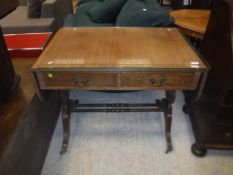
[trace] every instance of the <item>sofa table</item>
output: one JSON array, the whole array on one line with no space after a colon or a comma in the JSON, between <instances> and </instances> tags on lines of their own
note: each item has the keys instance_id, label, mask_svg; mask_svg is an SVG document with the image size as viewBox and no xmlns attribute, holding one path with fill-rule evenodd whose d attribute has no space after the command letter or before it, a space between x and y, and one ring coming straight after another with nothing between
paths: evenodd
<instances>
[{"instance_id":1,"label":"sofa table","mask_svg":"<svg viewBox=\"0 0 233 175\"><path fill-rule=\"evenodd\" d=\"M47 46L33 66L32 71L37 90L38 96L43 97L43 92L47 90L60 90L62 104L63 134L63 143L61 153L65 152L68 146L70 125L70 112L147 112L158 111L164 113L165 121L165 134L167 145L166 153L172 150L171 132L172 116L172 104L175 99L175 90L195 90L202 74L207 72L207 67L199 56L186 41L177 29L173 28L117 28L64 28L60 29ZM124 103L118 104L80 104L78 100L73 101L69 99L69 90L73 89L96 90L114 91L127 90L166 90L166 98L158 100L153 103L140 104L136 103L128 104Z\"/></svg>"}]
</instances>

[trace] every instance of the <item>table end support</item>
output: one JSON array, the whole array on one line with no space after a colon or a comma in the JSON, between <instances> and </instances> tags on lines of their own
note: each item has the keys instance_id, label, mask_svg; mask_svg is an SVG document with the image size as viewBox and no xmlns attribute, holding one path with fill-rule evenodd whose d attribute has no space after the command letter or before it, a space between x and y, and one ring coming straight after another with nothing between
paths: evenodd
<instances>
[{"instance_id":1,"label":"table end support","mask_svg":"<svg viewBox=\"0 0 233 175\"><path fill-rule=\"evenodd\" d=\"M71 100L69 100L69 91L62 91L64 90L60 91L60 97L62 104L62 115L63 131L63 140L62 147L60 153L60 154L64 154L67 150L69 141L70 131L70 114Z\"/></svg>"},{"instance_id":2,"label":"table end support","mask_svg":"<svg viewBox=\"0 0 233 175\"><path fill-rule=\"evenodd\" d=\"M172 151L173 149L171 135L172 116L172 103L174 103L175 99L176 92L174 91L166 91L166 98L164 99L162 99L162 107L164 111L165 125L165 134L167 146L167 148L165 152L166 153L168 153Z\"/></svg>"}]
</instances>

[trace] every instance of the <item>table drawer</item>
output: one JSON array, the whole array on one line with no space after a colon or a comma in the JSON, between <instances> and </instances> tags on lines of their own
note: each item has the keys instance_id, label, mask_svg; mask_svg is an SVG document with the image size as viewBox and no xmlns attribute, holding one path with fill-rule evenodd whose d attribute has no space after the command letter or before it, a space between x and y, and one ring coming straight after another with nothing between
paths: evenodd
<instances>
[{"instance_id":1,"label":"table drawer","mask_svg":"<svg viewBox=\"0 0 233 175\"><path fill-rule=\"evenodd\" d=\"M200 77L200 73L194 73L190 72L186 73L172 72L157 73L139 72L125 72L127 73L122 73L121 84L122 87L129 87L127 88L133 87L153 89L175 89L173 90L180 89L185 90L192 89L196 89L197 84Z\"/></svg>"},{"instance_id":2,"label":"table drawer","mask_svg":"<svg viewBox=\"0 0 233 175\"><path fill-rule=\"evenodd\" d=\"M99 88L103 89L108 88L117 87L117 75L113 73L85 72L43 72L42 74L38 75L38 78L43 80L41 84L40 83L41 88L48 89L52 89L57 88L61 89L63 88L67 89L72 88L96 89L100 89Z\"/></svg>"}]
</instances>

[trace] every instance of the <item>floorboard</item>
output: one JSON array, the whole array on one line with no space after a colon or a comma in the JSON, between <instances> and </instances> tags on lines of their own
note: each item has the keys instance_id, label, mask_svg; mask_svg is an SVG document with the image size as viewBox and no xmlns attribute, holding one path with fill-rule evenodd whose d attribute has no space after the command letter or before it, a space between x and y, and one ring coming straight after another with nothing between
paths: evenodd
<instances>
[{"instance_id":1,"label":"floorboard","mask_svg":"<svg viewBox=\"0 0 233 175\"><path fill-rule=\"evenodd\" d=\"M22 80L19 87L16 90L9 98L7 102L1 107L0 126L1 140L0 175L39 175L45 160L50 142L60 111L60 102L57 93L53 92L46 103L40 101L38 97L36 96L31 78L30 69L31 66L35 60L27 59L18 59L14 61L14 66L17 74L21 76Z\"/></svg>"},{"instance_id":2,"label":"floorboard","mask_svg":"<svg viewBox=\"0 0 233 175\"><path fill-rule=\"evenodd\" d=\"M35 93L30 73L30 69L35 60L36 59L27 59L21 58L19 59L13 59L13 62L16 73L21 77L21 81L19 86L15 91L3 105L1 105L0 110L0 135L1 139L0 146L0 158L4 151L11 140L16 131L17 127L23 116L23 114L27 108L31 101Z\"/></svg>"}]
</instances>

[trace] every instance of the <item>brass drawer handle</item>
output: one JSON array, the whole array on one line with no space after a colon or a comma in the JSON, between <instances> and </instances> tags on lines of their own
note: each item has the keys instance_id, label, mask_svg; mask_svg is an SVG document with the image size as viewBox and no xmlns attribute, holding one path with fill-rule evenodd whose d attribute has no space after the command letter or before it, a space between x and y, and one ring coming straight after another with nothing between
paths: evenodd
<instances>
[{"instance_id":1,"label":"brass drawer handle","mask_svg":"<svg viewBox=\"0 0 233 175\"><path fill-rule=\"evenodd\" d=\"M89 85L89 81L91 80L84 78L86 79L73 78L72 80L75 84L77 86L88 86Z\"/></svg>"},{"instance_id":2,"label":"brass drawer handle","mask_svg":"<svg viewBox=\"0 0 233 175\"><path fill-rule=\"evenodd\" d=\"M154 78L149 78L149 81L151 85L155 86L159 86L163 85L166 81L166 79L162 77L163 78L158 79L160 80L158 81Z\"/></svg>"},{"instance_id":3,"label":"brass drawer handle","mask_svg":"<svg viewBox=\"0 0 233 175\"><path fill-rule=\"evenodd\" d=\"M91 80L87 79L83 79L82 82L84 86L88 86L89 85L89 81Z\"/></svg>"},{"instance_id":4,"label":"brass drawer handle","mask_svg":"<svg viewBox=\"0 0 233 175\"><path fill-rule=\"evenodd\" d=\"M160 85L163 85L166 81L167 80L163 77L161 78L160 79Z\"/></svg>"},{"instance_id":5,"label":"brass drawer handle","mask_svg":"<svg viewBox=\"0 0 233 175\"><path fill-rule=\"evenodd\" d=\"M149 81L151 85L155 85L156 83L156 79L154 78L149 78Z\"/></svg>"},{"instance_id":6,"label":"brass drawer handle","mask_svg":"<svg viewBox=\"0 0 233 175\"><path fill-rule=\"evenodd\" d=\"M78 85L80 81L81 80L73 78L72 81L76 84L74 85Z\"/></svg>"}]
</instances>

